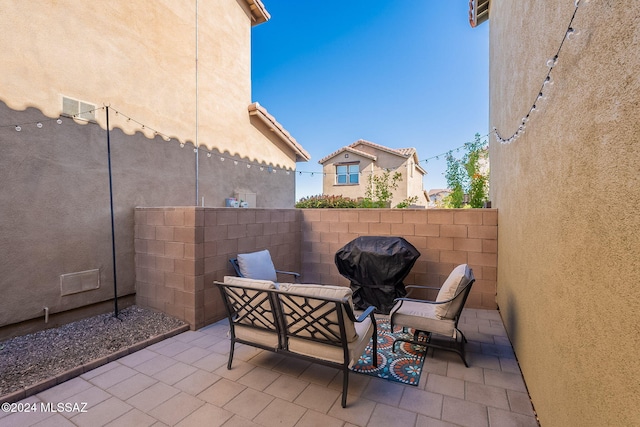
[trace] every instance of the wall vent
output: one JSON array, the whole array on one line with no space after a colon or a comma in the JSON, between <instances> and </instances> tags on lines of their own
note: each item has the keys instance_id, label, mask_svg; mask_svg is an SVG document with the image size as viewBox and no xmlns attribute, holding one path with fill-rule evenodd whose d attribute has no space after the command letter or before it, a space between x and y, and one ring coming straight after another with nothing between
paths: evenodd
<instances>
[{"instance_id":1,"label":"wall vent","mask_svg":"<svg viewBox=\"0 0 640 427\"><path fill-rule=\"evenodd\" d=\"M61 296L64 296L78 293L98 289L100 286L100 273L99 269L94 269L85 271L63 274L60 276L61 292Z\"/></svg>"},{"instance_id":2,"label":"wall vent","mask_svg":"<svg viewBox=\"0 0 640 427\"><path fill-rule=\"evenodd\" d=\"M71 98L63 96L62 101L62 110L63 114L86 120L95 120L95 112L96 106L92 104L81 101Z\"/></svg>"}]
</instances>

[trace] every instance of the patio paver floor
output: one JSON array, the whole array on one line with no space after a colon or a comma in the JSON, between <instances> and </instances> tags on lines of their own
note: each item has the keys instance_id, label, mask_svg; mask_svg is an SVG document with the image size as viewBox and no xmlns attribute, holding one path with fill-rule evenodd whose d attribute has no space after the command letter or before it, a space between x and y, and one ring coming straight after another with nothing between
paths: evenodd
<instances>
[{"instance_id":1,"label":"patio paver floor","mask_svg":"<svg viewBox=\"0 0 640 427\"><path fill-rule=\"evenodd\" d=\"M24 407L28 404L38 412L0 413L0 426L197 426L340 426L485 426L538 426L519 368L497 311L464 309L459 325L469 340L467 347L468 369L454 353L429 350L419 386L410 386L353 373L349 375L350 382L347 408L340 407L341 373L337 370L245 346L237 347L232 371L226 369L229 347L225 320L196 331L186 331L18 402ZM42 412L48 402L49 408L58 409L57 404L68 404L59 411Z\"/></svg>"}]
</instances>

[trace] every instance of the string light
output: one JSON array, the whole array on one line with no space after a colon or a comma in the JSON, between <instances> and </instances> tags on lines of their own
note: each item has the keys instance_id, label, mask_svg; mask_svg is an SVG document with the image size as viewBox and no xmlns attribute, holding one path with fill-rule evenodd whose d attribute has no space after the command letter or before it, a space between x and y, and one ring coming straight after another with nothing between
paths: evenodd
<instances>
[{"instance_id":1,"label":"string light","mask_svg":"<svg viewBox=\"0 0 640 427\"><path fill-rule=\"evenodd\" d=\"M512 135L507 138L503 137L495 126L492 128L497 142L504 144L509 144L516 140L519 136L525 132L526 124L529 120L531 114L539 110L539 102L546 99L545 90L549 89L553 84L551 73L558 63L560 53L564 44L565 40L569 40L575 37L577 32L572 25L578 9L590 0L575 0L574 5L574 10L564 35L555 55L546 61L546 66L549 68L537 96L528 113L523 119L517 130Z\"/></svg>"},{"instance_id":2,"label":"string light","mask_svg":"<svg viewBox=\"0 0 640 427\"><path fill-rule=\"evenodd\" d=\"M124 117L128 123L136 123L144 130L148 130L153 132L154 137L161 136L166 142L171 142L172 138L153 128L109 106L109 110L114 112L114 115L120 117ZM0 125L0 128L13 127L17 132L21 132L25 126L34 125L41 130L44 126L44 122L49 121L54 121L60 126L63 122L61 117L53 119L27 123L4 125ZM259 164L259 163L235 159L221 155L220 157L220 161L224 162L226 158L232 159L235 165L241 163L245 165L247 169L251 169L252 166L258 166L260 171L264 171L264 166ZM107 105L66 117L79 118L84 115L93 112L106 109ZM204 150L208 158L212 157L212 152L199 147L194 147L193 149L194 153L198 153L198 150ZM295 173L295 169L288 170L285 168L281 169L289 176L293 170ZM269 166L269 173L276 173L277 171L273 166ZM180 148L184 148L186 142L179 142Z\"/></svg>"}]
</instances>

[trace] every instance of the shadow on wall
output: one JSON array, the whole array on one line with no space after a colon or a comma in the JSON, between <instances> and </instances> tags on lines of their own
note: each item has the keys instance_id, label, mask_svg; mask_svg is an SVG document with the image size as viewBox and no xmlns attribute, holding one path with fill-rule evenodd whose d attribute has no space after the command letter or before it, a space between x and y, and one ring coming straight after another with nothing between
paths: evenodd
<instances>
[{"instance_id":1,"label":"shadow on wall","mask_svg":"<svg viewBox=\"0 0 640 427\"><path fill-rule=\"evenodd\" d=\"M38 109L13 110L0 100L0 200L0 253L7 254L0 259L0 287L4 295L0 307L0 328L32 319L42 318L46 306L52 319L59 313L111 300L113 296L113 269L110 197L107 143L107 132L95 122L80 122L70 117L47 117ZM257 203L267 207L294 206L294 174L268 173L267 169L241 167L241 158L220 161L220 156L195 155L192 145L165 141L160 135L150 139L140 131L130 135L116 127L110 133L118 296L135 294L134 207L139 206L187 206L196 204L196 169L199 175L198 188L208 206L224 206L224 200L240 188L253 191L257 196ZM93 270L92 283L81 285L77 292L61 292L61 277Z\"/></svg>"}]
</instances>

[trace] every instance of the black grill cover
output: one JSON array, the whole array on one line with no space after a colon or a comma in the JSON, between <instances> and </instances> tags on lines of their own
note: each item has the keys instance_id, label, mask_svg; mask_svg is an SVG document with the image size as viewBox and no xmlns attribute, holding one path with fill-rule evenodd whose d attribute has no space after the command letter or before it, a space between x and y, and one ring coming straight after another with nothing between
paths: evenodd
<instances>
[{"instance_id":1,"label":"black grill cover","mask_svg":"<svg viewBox=\"0 0 640 427\"><path fill-rule=\"evenodd\" d=\"M399 237L362 236L355 239L336 252L335 263L341 275L350 280L353 293L353 300L355 308L363 310L372 305L376 307L378 312L388 314L393 306L393 299L406 296L403 279L408 275L420 253L415 247L403 238Z\"/></svg>"}]
</instances>

